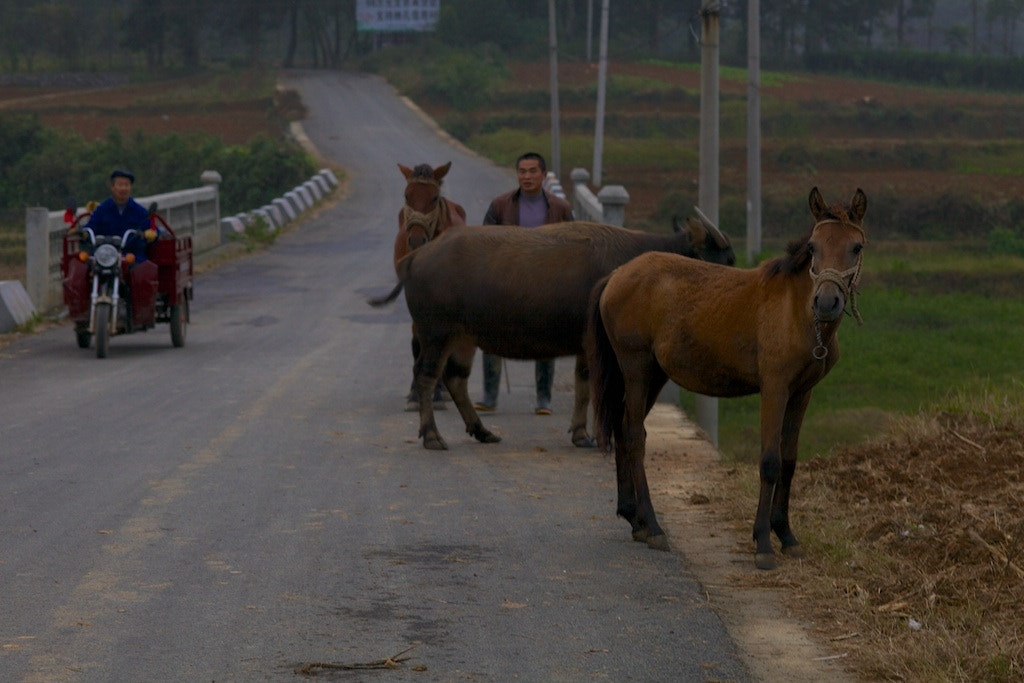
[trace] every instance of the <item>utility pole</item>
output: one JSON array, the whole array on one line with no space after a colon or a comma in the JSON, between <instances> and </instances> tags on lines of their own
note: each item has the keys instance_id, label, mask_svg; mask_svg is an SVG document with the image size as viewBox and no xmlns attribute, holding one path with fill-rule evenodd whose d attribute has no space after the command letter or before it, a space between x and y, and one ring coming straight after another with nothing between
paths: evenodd
<instances>
[{"instance_id":1,"label":"utility pole","mask_svg":"<svg viewBox=\"0 0 1024 683\"><path fill-rule=\"evenodd\" d=\"M761 250L762 232L761 163L760 83L760 23L759 0L748 0L748 91L747 114L747 254L748 265L754 265Z\"/></svg>"},{"instance_id":2,"label":"utility pole","mask_svg":"<svg viewBox=\"0 0 1024 683\"><path fill-rule=\"evenodd\" d=\"M595 123L595 129L594 152L592 174L592 182L595 187L601 186L602 170L604 125L605 103L606 89L609 7L610 0L602 0L601 11L599 54L598 87L597 104Z\"/></svg>"},{"instance_id":3,"label":"utility pole","mask_svg":"<svg viewBox=\"0 0 1024 683\"><path fill-rule=\"evenodd\" d=\"M719 222L719 41L720 13L718 0L701 0L701 87L700 112L699 185L698 202L701 210L718 226ZM697 423L704 431L713 445L718 446L718 399L698 394L696 398L695 415Z\"/></svg>"},{"instance_id":4,"label":"utility pole","mask_svg":"<svg viewBox=\"0 0 1024 683\"><path fill-rule=\"evenodd\" d=\"M592 43L593 21L593 0L587 0L586 38L586 60L588 64L592 62Z\"/></svg>"},{"instance_id":5,"label":"utility pole","mask_svg":"<svg viewBox=\"0 0 1024 683\"><path fill-rule=\"evenodd\" d=\"M553 170L557 178L561 179L560 130L559 123L560 114L559 101L557 42L556 15L555 0L549 0L549 36L550 58L551 147L551 157L549 170Z\"/></svg>"}]
</instances>

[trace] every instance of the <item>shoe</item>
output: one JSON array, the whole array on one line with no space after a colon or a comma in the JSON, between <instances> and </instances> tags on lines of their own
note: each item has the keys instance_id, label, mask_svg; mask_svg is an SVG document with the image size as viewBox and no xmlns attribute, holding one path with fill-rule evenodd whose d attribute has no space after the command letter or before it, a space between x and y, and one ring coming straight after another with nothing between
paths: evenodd
<instances>
[{"instance_id":1,"label":"shoe","mask_svg":"<svg viewBox=\"0 0 1024 683\"><path fill-rule=\"evenodd\" d=\"M538 404L535 409L535 415L552 415L552 411L549 404L547 402L543 402Z\"/></svg>"},{"instance_id":2,"label":"shoe","mask_svg":"<svg viewBox=\"0 0 1024 683\"><path fill-rule=\"evenodd\" d=\"M475 402L473 408L478 412L486 412L484 413L494 412L496 409L496 403L490 403L483 401Z\"/></svg>"}]
</instances>

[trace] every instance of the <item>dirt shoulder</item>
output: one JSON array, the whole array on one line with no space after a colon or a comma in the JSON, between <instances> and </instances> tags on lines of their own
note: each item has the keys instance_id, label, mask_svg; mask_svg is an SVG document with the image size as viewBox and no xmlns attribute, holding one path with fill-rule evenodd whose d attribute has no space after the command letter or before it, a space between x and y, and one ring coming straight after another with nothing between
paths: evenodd
<instances>
[{"instance_id":1,"label":"dirt shoulder","mask_svg":"<svg viewBox=\"0 0 1024 683\"><path fill-rule=\"evenodd\" d=\"M719 453L682 411L669 404L658 403L646 420L647 437L646 466L654 505L674 551L681 554L706 593L709 604L721 618L754 677L763 681L859 681L839 666L842 658L830 653L807 634L813 628L785 607L793 597L789 591L758 586L760 570L755 569L750 527L756 505L756 490L746 496L738 467L723 463ZM746 521L737 520L741 507L748 512ZM777 572L786 572L784 560Z\"/></svg>"}]
</instances>

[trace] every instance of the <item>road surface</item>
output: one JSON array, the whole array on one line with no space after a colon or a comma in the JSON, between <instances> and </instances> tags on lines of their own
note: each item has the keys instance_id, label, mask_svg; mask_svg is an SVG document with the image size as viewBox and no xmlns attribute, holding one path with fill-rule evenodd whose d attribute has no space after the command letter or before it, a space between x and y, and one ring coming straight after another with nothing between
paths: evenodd
<instances>
[{"instance_id":1,"label":"road surface","mask_svg":"<svg viewBox=\"0 0 1024 683\"><path fill-rule=\"evenodd\" d=\"M454 162L444 188L479 223L490 196L514 186L514 174L455 147L373 76L297 72L286 77L310 110L303 129L323 155L347 173L347 195L259 253L223 264L198 276L187 346L174 350L166 327L112 340L107 360L77 348L67 325L19 337L0 349L0 681L228 681L291 680L303 664L369 664L405 652L397 667L383 674L332 672L341 680L479 681L746 681L752 677L681 554L649 551L631 540L627 523L615 517L614 464L606 454L571 446L567 431L571 400L571 359L558 362L553 418L533 416L532 364L512 364L511 390L485 422L505 439L497 445L480 445L465 434L455 410L437 414L451 451L427 452L419 445L416 415L402 411L410 377L409 318L402 301L382 311L368 307L365 298L389 289L395 278L389 259L404 182L395 164Z\"/></svg>"}]
</instances>

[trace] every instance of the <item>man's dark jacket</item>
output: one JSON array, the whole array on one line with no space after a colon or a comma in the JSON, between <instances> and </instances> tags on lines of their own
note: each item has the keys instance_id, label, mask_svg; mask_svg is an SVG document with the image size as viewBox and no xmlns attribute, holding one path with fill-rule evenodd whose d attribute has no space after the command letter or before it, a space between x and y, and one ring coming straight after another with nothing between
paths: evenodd
<instances>
[{"instance_id":1,"label":"man's dark jacket","mask_svg":"<svg viewBox=\"0 0 1024 683\"><path fill-rule=\"evenodd\" d=\"M142 233L151 226L147 209L130 197L123 213L119 211L117 205L111 197L99 204L93 212L86 227L91 228L96 235L115 236L121 237L127 229L136 229L140 233L128 239L129 251L135 254L137 262L146 261L146 241Z\"/></svg>"}]
</instances>

